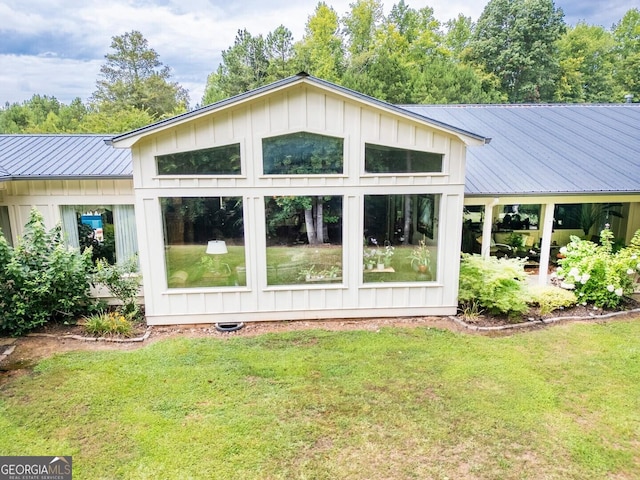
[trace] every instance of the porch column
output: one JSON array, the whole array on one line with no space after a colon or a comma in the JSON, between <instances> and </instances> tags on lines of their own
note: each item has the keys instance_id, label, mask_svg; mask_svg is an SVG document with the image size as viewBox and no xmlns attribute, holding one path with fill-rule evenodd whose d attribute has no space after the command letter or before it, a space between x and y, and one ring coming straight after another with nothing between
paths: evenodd
<instances>
[{"instance_id":1,"label":"porch column","mask_svg":"<svg viewBox=\"0 0 640 480\"><path fill-rule=\"evenodd\" d=\"M550 250L553 227L555 203L545 203L544 220L542 230L542 239L540 247L539 273L538 278L538 283L542 285L546 284L548 279L548 271L550 259Z\"/></svg>"},{"instance_id":2,"label":"porch column","mask_svg":"<svg viewBox=\"0 0 640 480\"><path fill-rule=\"evenodd\" d=\"M483 258L487 259L490 255L490 251L492 235L492 231L493 209L499 202L499 198L494 198L491 202L485 205L484 220L483 224L482 237L481 254Z\"/></svg>"}]
</instances>

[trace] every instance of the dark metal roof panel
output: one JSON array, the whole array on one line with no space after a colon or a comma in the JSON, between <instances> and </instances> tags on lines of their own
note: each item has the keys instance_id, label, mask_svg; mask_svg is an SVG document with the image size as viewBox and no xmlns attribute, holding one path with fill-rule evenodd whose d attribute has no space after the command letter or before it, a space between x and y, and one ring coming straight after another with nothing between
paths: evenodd
<instances>
[{"instance_id":1,"label":"dark metal roof panel","mask_svg":"<svg viewBox=\"0 0 640 480\"><path fill-rule=\"evenodd\" d=\"M4 170L9 178L66 178L89 177L95 178L132 177L131 154L129 150L117 150L105 143L112 135L71 134L67 135L49 134L36 134L32 135L0 135L0 176Z\"/></svg>"},{"instance_id":2,"label":"dark metal roof panel","mask_svg":"<svg viewBox=\"0 0 640 480\"><path fill-rule=\"evenodd\" d=\"M640 192L640 104L574 105L549 105L408 105L402 107L472 131L481 131L492 138L491 143L479 148L468 148L467 155L466 193L472 195L492 194L496 195L631 192Z\"/></svg>"}]
</instances>

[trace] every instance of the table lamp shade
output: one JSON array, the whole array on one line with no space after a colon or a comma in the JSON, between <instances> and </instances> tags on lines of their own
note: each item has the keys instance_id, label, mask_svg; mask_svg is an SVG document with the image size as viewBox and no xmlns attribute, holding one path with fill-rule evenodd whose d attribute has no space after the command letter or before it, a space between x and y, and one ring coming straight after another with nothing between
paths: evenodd
<instances>
[{"instance_id":1,"label":"table lamp shade","mask_svg":"<svg viewBox=\"0 0 640 480\"><path fill-rule=\"evenodd\" d=\"M206 254L218 255L221 254L227 254L228 252L227 247L225 241L219 240L212 240L208 242L206 252Z\"/></svg>"}]
</instances>

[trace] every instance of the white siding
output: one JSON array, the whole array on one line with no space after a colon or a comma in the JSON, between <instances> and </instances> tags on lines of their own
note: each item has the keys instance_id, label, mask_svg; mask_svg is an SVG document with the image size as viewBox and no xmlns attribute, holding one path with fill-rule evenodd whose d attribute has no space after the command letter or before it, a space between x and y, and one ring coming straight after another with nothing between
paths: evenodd
<instances>
[{"instance_id":1,"label":"white siding","mask_svg":"<svg viewBox=\"0 0 640 480\"><path fill-rule=\"evenodd\" d=\"M412 315L451 314L456 312L465 146L458 137L410 119L392 114L310 85L299 85L192 121L175 128L142 138L133 148L136 204L142 267L145 279L146 313L149 324L208 323L223 321L246 321ZM166 279L162 225L159 198L166 196L241 196L244 200L245 239L247 271L247 287L168 289ZM264 197L271 195L329 195L343 195L343 283L327 285L268 286L266 278ZM362 284L362 248L363 196L367 194L406 194L432 193L441 195L438 247L438 275L432 283ZM300 131L305 131L344 138L345 165L344 174L306 177L266 176L262 174L262 138ZM242 158L242 175L227 177L187 176L167 178L156 175L155 155L213 147L240 142ZM444 173L430 174L364 175L364 146L366 142L444 154Z\"/></svg>"}]
</instances>

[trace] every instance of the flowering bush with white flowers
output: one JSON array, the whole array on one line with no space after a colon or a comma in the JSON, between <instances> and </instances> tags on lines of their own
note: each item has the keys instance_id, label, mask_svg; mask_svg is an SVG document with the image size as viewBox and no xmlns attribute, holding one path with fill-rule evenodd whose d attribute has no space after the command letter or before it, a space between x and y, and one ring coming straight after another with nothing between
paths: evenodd
<instances>
[{"instance_id":1,"label":"flowering bush with white flowers","mask_svg":"<svg viewBox=\"0 0 640 480\"><path fill-rule=\"evenodd\" d=\"M589 303L597 307L617 308L623 301L623 297L633 292L640 268L640 230L636 232L630 245L614 253L613 248L613 233L608 228L601 232L600 245L572 236L569 244L561 249L564 258L560 260L560 267L556 272L563 288L574 290L580 303L585 304Z\"/></svg>"}]
</instances>

